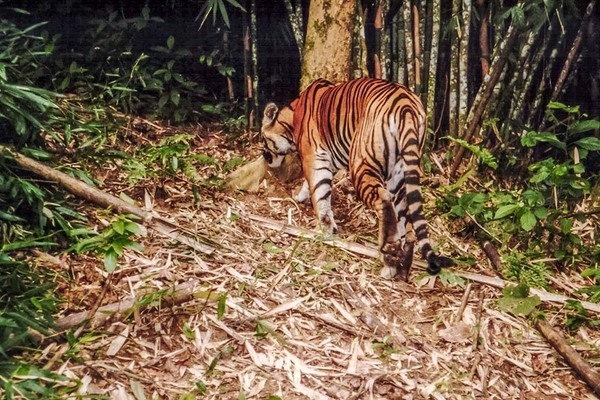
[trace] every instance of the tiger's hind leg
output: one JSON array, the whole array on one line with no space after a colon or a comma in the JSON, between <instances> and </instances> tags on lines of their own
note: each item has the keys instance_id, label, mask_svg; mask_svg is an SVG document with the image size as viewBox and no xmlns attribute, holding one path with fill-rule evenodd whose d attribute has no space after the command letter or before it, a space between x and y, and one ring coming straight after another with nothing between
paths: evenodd
<instances>
[{"instance_id":1,"label":"tiger's hind leg","mask_svg":"<svg viewBox=\"0 0 600 400\"><path fill-rule=\"evenodd\" d=\"M388 183L388 187L394 198L394 207L396 211L397 231L397 237L402 247L397 251L404 256L402 263L397 266L397 274L401 280L407 281L412 264L414 253L415 237L413 232L408 232L408 214L407 216L408 206L406 196L406 188L404 182L404 172L402 168L402 164L398 163L391 180Z\"/></svg>"},{"instance_id":2,"label":"tiger's hind leg","mask_svg":"<svg viewBox=\"0 0 600 400\"><path fill-rule=\"evenodd\" d=\"M359 191L363 200L368 206L376 211L378 215L379 229L379 249L382 260L389 270L389 278L398 277L407 282L413 257L414 242L403 243L398 224L397 214L392 195L380 182L376 182L374 187L368 184L364 185L369 189L366 194L364 191Z\"/></svg>"}]
</instances>

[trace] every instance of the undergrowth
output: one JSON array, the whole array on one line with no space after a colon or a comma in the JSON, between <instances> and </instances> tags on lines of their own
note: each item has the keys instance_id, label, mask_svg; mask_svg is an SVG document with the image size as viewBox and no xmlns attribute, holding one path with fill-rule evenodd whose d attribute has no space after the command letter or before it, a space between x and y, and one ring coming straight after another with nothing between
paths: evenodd
<instances>
[{"instance_id":1,"label":"undergrowth","mask_svg":"<svg viewBox=\"0 0 600 400\"><path fill-rule=\"evenodd\" d=\"M600 297L598 282L598 257L600 249L597 243L598 231L598 194L598 168L593 161L586 162L592 152L600 151L600 140L592 134L600 128L600 123L580 113L579 108L551 102L546 113L552 126L545 132L528 131L521 136L519 148L514 149L510 157L499 155L507 165L499 168L498 156L484 149L474 151L476 161L458 183L442 189L444 197L439 206L446 209L448 217L462 222L465 232L476 231L479 238L489 240L500 249L504 259L503 277L530 286L549 288L548 277L555 272L577 271L589 281L589 287L581 292L591 301L597 301ZM511 170L523 172L512 176Z\"/></svg>"}]
</instances>

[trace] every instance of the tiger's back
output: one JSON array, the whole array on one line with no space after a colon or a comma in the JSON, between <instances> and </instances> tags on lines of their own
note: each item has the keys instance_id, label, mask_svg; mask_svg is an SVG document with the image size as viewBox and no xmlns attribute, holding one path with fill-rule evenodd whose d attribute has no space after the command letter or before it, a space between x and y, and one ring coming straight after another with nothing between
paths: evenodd
<instances>
[{"instance_id":1,"label":"tiger's back","mask_svg":"<svg viewBox=\"0 0 600 400\"><path fill-rule=\"evenodd\" d=\"M332 176L339 169L348 169L359 198L369 207L377 211L379 219L379 246L384 262L406 281L412 258L412 244L406 241L406 224L411 223L423 252L423 256L428 260L431 274L451 264L449 259L437 256L432 249L428 237L426 223L422 213L422 200L419 183L420 169L420 157L426 131L425 113L418 97L402 85L369 78L360 78L336 86L325 80L314 81L290 106L294 116L290 124L293 128L292 141L298 150L306 179L304 190L310 197L321 222L330 229L336 228L330 203ZM268 118L266 109L262 132L267 137L273 120Z\"/></svg>"}]
</instances>

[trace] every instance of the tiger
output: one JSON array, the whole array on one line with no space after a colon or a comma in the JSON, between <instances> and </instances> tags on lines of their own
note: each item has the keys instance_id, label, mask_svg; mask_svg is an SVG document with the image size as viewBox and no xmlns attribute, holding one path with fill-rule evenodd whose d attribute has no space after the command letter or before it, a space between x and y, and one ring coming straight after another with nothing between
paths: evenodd
<instances>
[{"instance_id":1,"label":"tiger","mask_svg":"<svg viewBox=\"0 0 600 400\"><path fill-rule=\"evenodd\" d=\"M407 233L407 223L411 224L423 257L428 263L427 272L433 275L454 264L452 259L436 254L432 248L423 211L423 200L420 189L420 159L426 133L426 115L419 97L403 85L375 78L359 78L335 85L324 79L315 80L291 103L280 108L274 103L268 103L264 109L261 129L264 159L272 169L281 166L286 155L298 152L305 178L300 191L293 199L300 202L311 199L316 216L325 230L336 233L337 229L331 206L332 183L335 172L346 168L358 196L366 206L376 211L378 218L378 246L380 257L393 277L408 281L415 245Z\"/></svg>"}]
</instances>

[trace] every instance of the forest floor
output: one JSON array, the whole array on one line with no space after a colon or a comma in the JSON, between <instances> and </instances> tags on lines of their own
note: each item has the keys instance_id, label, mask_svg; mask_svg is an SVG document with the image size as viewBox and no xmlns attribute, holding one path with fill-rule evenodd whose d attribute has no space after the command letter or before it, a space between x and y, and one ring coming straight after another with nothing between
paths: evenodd
<instances>
[{"instance_id":1,"label":"forest floor","mask_svg":"<svg viewBox=\"0 0 600 400\"><path fill-rule=\"evenodd\" d=\"M409 284L380 277L381 264L377 260L331 246L327 235L309 239L270 229L251 217L259 216L312 230L316 229L311 206L294 203L289 196L295 185L267 179L256 194L237 192L215 186L200 186L195 198L190 182L174 178L128 183L125 169L109 164L95 170L103 190L118 196L124 194L152 213L170 221L199 240L206 238L217 250L209 256L150 230L137 240L145 246L144 252L126 251L115 273L107 274L101 261L91 255L69 255L57 262L38 260L56 271L57 295L64 299L60 316L93 310L98 306L135 298L138 304L128 313L111 315L107 321L88 326L69 351L70 357L54 361L53 370L81 381L77 394L106 396L115 399L482 399L592 399L597 398L526 319L516 318L499 310L496 304L502 290L475 283L455 284L452 278L427 277L421 268L413 267ZM252 160L260 155L260 143L248 146L219 130L196 127L130 131L118 148L125 151L156 142L165 136L183 132L195 135L194 151L218 158L220 166L234 156ZM468 254L477 261L473 265L458 264L455 269L495 276L488 260L474 239L463 238L436 212L434 194L423 188L431 234L441 253L456 258ZM375 215L342 189L344 182L334 190L334 208L343 241L375 245L377 232ZM583 327L568 336L573 347L598 367L600 332ZM554 282L564 294L571 294L582 281L580 275L555 274ZM560 329L566 315L559 305L542 304L549 323ZM92 223L102 230L111 214L82 203ZM186 284L189 296L172 302L164 301L178 284ZM225 176L217 164L199 172L204 176ZM50 358L58 347L50 344L41 357Z\"/></svg>"}]
</instances>

